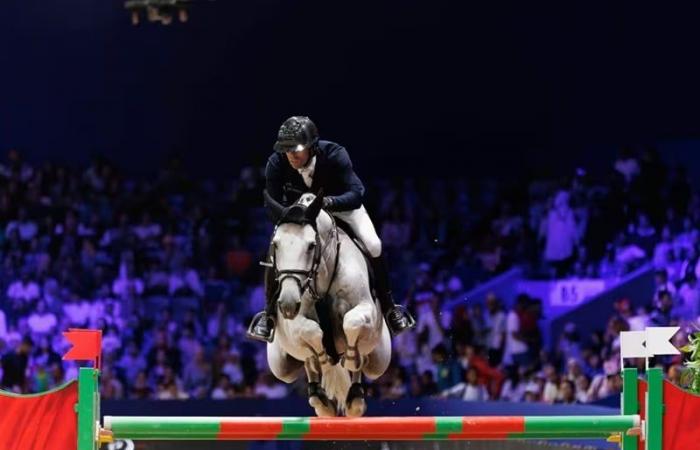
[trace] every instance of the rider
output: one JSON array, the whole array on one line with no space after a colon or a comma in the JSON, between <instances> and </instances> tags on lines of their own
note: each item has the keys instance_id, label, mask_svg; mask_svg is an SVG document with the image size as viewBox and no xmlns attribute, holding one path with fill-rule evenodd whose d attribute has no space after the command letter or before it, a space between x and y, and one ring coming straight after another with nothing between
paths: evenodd
<instances>
[{"instance_id":1,"label":"rider","mask_svg":"<svg viewBox=\"0 0 700 450\"><path fill-rule=\"evenodd\" d=\"M382 245L371 220L362 203L365 188L354 171L349 156L345 148L333 142L320 140L316 126L308 117L295 116L289 118L281 125L274 148L275 152L269 157L266 168L266 188L270 196L279 203L288 205L294 203L302 193L309 191L318 192L321 188L327 196L323 197L323 208L349 225L356 236L366 247L375 277L375 288L385 319L392 334L396 335L415 326L415 320L405 308L395 304L391 292L388 269L382 253ZM248 337L269 342L273 334L276 300L268 291L265 311L256 314L249 328Z\"/></svg>"}]
</instances>

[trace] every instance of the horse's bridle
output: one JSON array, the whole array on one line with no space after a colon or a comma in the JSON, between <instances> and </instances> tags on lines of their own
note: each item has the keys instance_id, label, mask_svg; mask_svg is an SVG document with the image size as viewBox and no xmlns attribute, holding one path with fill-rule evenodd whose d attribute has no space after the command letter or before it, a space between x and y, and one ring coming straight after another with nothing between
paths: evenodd
<instances>
[{"instance_id":1,"label":"horse's bridle","mask_svg":"<svg viewBox=\"0 0 700 450\"><path fill-rule=\"evenodd\" d=\"M276 250L273 244L271 254L271 268L273 269L277 286L274 295L274 299L278 298L284 280L291 278L297 283L300 291L300 297L299 302L308 289L314 301L318 301L325 297L328 293L336 276L339 258L340 242L337 225L333 216L329 214L333 224L329 241L322 250L321 245L320 234L318 231L315 223L308 223L314 229L315 239L314 254L310 270L296 269L292 269L278 270L275 255ZM336 241L336 253L333 271L324 295L322 296L318 294L317 285L317 277L322 255L334 237ZM272 234L273 239L279 225L279 223L275 228Z\"/></svg>"}]
</instances>

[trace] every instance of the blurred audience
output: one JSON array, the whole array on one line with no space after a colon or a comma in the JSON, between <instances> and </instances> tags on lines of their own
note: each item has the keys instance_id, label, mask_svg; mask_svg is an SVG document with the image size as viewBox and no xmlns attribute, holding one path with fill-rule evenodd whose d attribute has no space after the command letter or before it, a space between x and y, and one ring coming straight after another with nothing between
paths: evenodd
<instances>
[{"instance_id":1,"label":"blurred audience","mask_svg":"<svg viewBox=\"0 0 700 450\"><path fill-rule=\"evenodd\" d=\"M679 325L687 332L698 318L700 295L700 193L693 190L683 168L667 169L653 149L637 154L625 148L606 173L596 178L582 167L566 178L500 182L492 180L369 180L365 204L371 210L390 262L396 292L414 312L419 323L415 331L394 339L395 358L386 374L366 387L368 394L381 398L440 397L472 401L488 400L563 403L590 403L620 392L619 332L653 326ZM59 360L66 346L59 332L73 326L103 329L104 361L102 396L117 399L228 399L240 397L283 398L300 390L278 382L267 369L263 345L243 339L247 322L263 301L262 271L255 261L266 253L271 227L261 203L262 171L246 166L236 178L219 181L190 178L178 157L167 161L156 177L135 179L99 157L82 171L49 163L34 167L13 150L0 166L0 221L0 326L0 387L16 392L41 392L76 376L77 365ZM657 270L654 290L645 299L619 299L612 311L602 311L600 331L581 335L576 323L567 324L551 350L542 349L541 301L523 294L509 299L490 294L483 305L466 297L468 290L517 264L533 278L619 278L648 262ZM661 360L669 370L669 378L680 383L680 360Z\"/></svg>"}]
</instances>

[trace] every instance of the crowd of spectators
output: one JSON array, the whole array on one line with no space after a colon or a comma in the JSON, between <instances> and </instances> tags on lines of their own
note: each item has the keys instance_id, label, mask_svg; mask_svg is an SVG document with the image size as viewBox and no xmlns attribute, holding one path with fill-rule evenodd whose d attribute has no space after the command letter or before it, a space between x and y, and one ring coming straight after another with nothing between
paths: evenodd
<instances>
[{"instance_id":1,"label":"crowd of spectators","mask_svg":"<svg viewBox=\"0 0 700 450\"><path fill-rule=\"evenodd\" d=\"M369 394L380 398L419 397L453 397L469 401L490 400L586 403L619 392L619 332L652 323L661 325L697 318L699 261L697 226L700 220L700 196L693 192L682 168L669 171L652 150L637 157L623 150L607 175L597 179L580 168L570 177L501 183L491 180L365 180L368 187L367 205L373 215L391 265L396 293L417 315L417 330L394 338L394 361L385 375L368 386ZM39 166L26 163L18 152L12 150L0 168L0 363L0 388L20 392L41 392L76 376L77 366L59 359L67 345L59 332L73 326L103 329L103 397L119 399L161 399L261 397L278 398L305 391L302 381L289 386L278 383L268 370L263 346L244 337L249 317L264 306L264 290L258 261L266 251L271 227L261 206L262 171L247 167L232 181L199 180L189 177L178 158L170 159L155 178L132 178L100 158L81 170L48 163ZM523 295L511 300L490 295L483 305L464 302L454 309L442 307L460 301L471 287L518 263L536 277L618 277L650 260L658 269L658 288L645 307L633 312L629 301L621 298L604 330L580 337L572 322L552 349L542 349L541 301ZM678 360L668 360L669 376L676 377Z\"/></svg>"}]
</instances>

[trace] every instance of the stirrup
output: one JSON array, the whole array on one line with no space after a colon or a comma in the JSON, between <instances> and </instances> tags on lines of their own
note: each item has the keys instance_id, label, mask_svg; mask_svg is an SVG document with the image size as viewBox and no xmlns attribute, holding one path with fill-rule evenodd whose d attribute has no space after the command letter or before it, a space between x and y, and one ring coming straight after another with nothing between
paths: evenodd
<instances>
[{"instance_id":1,"label":"stirrup","mask_svg":"<svg viewBox=\"0 0 700 450\"><path fill-rule=\"evenodd\" d=\"M407 308L401 305L394 304L392 309L386 312L384 316L390 331L393 336L396 336L404 331L409 330L415 328L416 324L415 318L412 315ZM392 323L389 319L390 314L395 311L399 312L407 322L406 326L399 330L395 333L393 329L390 324Z\"/></svg>"},{"instance_id":2,"label":"stirrup","mask_svg":"<svg viewBox=\"0 0 700 450\"><path fill-rule=\"evenodd\" d=\"M264 311L260 311L254 315L252 319L246 332L246 337L250 339L255 340L262 342L272 343L274 339L276 326L275 319ZM257 324L263 319L263 316L268 320L272 322L271 332L268 338L259 335L254 333L254 329Z\"/></svg>"}]
</instances>

